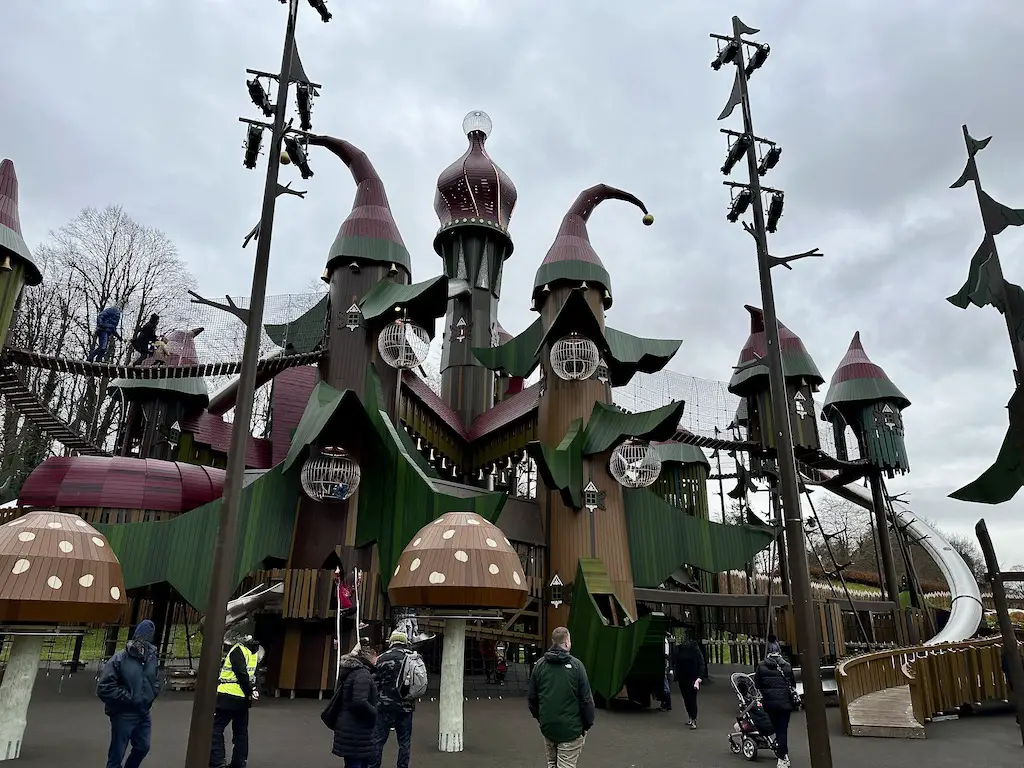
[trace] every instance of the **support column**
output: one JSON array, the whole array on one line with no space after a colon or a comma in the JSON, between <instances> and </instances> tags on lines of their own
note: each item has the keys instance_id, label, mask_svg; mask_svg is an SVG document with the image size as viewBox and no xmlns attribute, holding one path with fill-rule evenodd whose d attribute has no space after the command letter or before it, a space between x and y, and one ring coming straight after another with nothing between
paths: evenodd
<instances>
[{"instance_id":1,"label":"support column","mask_svg":"<svg viewBox=\"0 0 1024 768\"><path fill-rule=\"evenodd\" d=\"M0 760L11 760L19 757L23 737L27 722L27 713L35 681L38 674L40 658L44 640L43 636L23 635L15 635L12 639L11 649L0 688Z\"/></svg>"},{"instance_id":2,"label":"support column","mask_svg":"<svg viewBox=\"0 0 1024 768\"><path fill-rule=\"evenodd\" d=\"M885 496L881 473L876 471L871 473L869 479L872 495L872 504L879 544L879 550L885 583L884 588L886 599L892 602L899 608L899 583L896 573L895 564L889 532L887 509Z\"/></svg>"},{"instance_id":3,"label":"support column","mask_svg":"<svg viewBox=\"0 0 1024 768\"><path fill-rule=\"evenodd\" d=\"M779 527L779 535L776 546L778 555L780 579L780 592L789 596L792 594L790 583L788 557L786 541L785 521L783 515L780 490L778 480L770 476L769 482L772 512L774 521ZM771 574L769 574L769 594L771 594Z\"/></svg>"},{"instance_id":4,"label":"support column","mask_svg":"<svg viewBox=\"0 0 1024 768\"><path fill-rule=\"evenodd\" d=\"M438 749L443 752L463 752L464 718L464 688L466 619L447 619L444 623L444 628L439 703L439 726Z\"/></svg>"}]
</instances>

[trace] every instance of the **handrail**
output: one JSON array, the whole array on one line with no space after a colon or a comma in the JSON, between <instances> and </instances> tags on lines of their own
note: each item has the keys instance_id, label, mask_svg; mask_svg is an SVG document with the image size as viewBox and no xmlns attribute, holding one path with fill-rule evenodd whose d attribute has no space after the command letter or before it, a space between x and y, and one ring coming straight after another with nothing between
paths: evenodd
<instances>
[{"instance_id":1,"label":"handrail","mask_svg":"<svg viewBox=\"0 0 1024 768\"><path fill-rule=\"evenodd\" d=\"M917 666L918 661L940 655L995 647L1002 648L999 638L985 640L974 640L937 645L925 645L874 652L842 660L835 669L843 724L846 735L853 735L848 708L858 699L872 693L905 685L910 685L912 702L916 694L919 699L914 708L914 714L922 724L939 710L927 712L934 702L945 700L936 693L951 690L952 680L939 679L946 673L965 671L960 679L968 678L967 669L974 670L978 668L976 660L971 661L972 666L940 666L937 678L934 666L924 665L923 669ZM957 663L968 664L964 659L958 659ZM976 685L970 690L983 690ZM1001 672L1001 668L997 662L995 669Z\"/></svg>"},{"instance_id":2,"label":"handrail","mask_svg":"<svg viewBox=\"0 0 1024 768\"><path fill-rule=\"evenodd\" d=\"M931 722L936 715L958 709L966 704L1006 700L1008 696L1008 685L1002 670L1002 639L998 636L990 639L930 649L925 653L916 655L907 671L914 715L920 723Z\"/></svg>"}]
</instances>

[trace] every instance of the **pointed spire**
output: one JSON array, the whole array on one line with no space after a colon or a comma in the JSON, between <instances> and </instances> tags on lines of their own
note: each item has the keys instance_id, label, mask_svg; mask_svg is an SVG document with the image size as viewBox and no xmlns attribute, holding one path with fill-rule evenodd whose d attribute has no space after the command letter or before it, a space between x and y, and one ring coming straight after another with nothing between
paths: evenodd
<instances>
[{"instance_id":1,"label":"pointed spire","mask_svg":"<svg viewBox=\"0 0 1024 768\"><path fill-rule=\"evenodd\" d=\"M881 367L871 361L865 353L858 330L854 335L846 354L840 362L831 380L823 409L823 414L832 406L839 406L851 403L867 403L886 400L894 401L901 410L911 405L910 400L895 386Z\"/></svg>"},{"instance_id":2,"label":"pointed spire","mask_svg":"<svg viewBox=\"0 0 1024 768\"><path fill-rule=\"evenodd\" d=\"M25 266L25 283L29 285L39 285L42 281L41 273L34 263L29 249L22 235L20 221L18 201L18 181L13 162L9 159L4 159L0 165L0 257L9 256L13 259L22 261Z\"/></svg>"},{"instance_id":3,"label":"pointed spire","mask_svg":"<svg viewBox=\"0 0 1024 768\"><path fill-rule=\"evenodd\" d=\"M535 299L553 283L559 281L587 281L599 285L605 292L604 305L606 310L612 305L610 276L590 242L586 224L593 210L603 201L613 199L629 202L638 207L644 213L643 222L647 226L654 222L642 200L633 195L618 188L600 184L582 191L564 217L554 241L536 273L534 292Z\"/></svg>"},{"instance_id":4,"label":"pointed spire","mask_svg":"<svg viewBox=\"0 0 1024 768\"><path fill-rule=\"evenodd\" d=\"M492 123L487 113L478 110L468 113L463 122L463 130L470 143L464 154L440 174L437 181L434 206L440 225L434 244L435 251L442 256L441 238L443 234L453 228L463 226L484 226L496 229L508 238L506 258L512 251L512 243L507 231L517 200L517 191L511 179L491 158L485 148L485 143L492 129Z\"/></svg>"},{"instance_id":5,"label":"pointed spire","mask_svg":"<svg viewBox=\"0 0 1024 768\"><path fill-rule=\"evenodd\" d=\"M803 378L812 388L822 384L824 380L800 338L779 321L779 337L784 371L786 378ZM757 358L765 358L767 353L766 335L763 310L749 305L744 305L750 316L750 333L739 355L737 367L753 362ZM747 391L755 387L751 385L752 380L764 379L763 385L767 386L768 371L767 360L763 363L744 368L733 373L728 386L729 392L742 396L746 395Z\"/></svg>"},{"instance_id":6,"label":"pointed spire","mask_svg":"<svg viewBox=\"0 0 1024 768\"><path fill-rule=\"evenodd\" d=\"M399 266L411 279L411 258L392 214L383 183L366 154L347 141L329 136L315 136L309 139L310 145L322 146L333 152L348 166L357 185L356 193L351 212L342 224L329 252L328 265L340 258L359 260Z\"/></svg>"}]
</instances>

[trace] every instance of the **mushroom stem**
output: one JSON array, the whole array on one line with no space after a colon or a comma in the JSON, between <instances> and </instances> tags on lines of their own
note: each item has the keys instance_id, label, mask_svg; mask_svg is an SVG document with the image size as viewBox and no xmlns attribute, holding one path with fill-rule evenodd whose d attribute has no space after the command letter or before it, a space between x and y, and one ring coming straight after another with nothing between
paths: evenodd
<instances>
[{"instance_id":1,"label":"mushroom stem","mask_svg":"<svg viewBox=\"0 0 1024 768\"><path fill-rule=\"evenodd\" d=\"M15 635L12 640L11 650L0 686L0 760L17 759L20 754L22 738L26 729L28 708L38 671L44 637L40 636L24 635Z\"/></svg>"},{"instance_id":2,"label":"mushroom stem","mask_svg":"<svg viewBox=\"0 0 1024 768\"><path fill-rule=\"evenodd\" d=\"M443 752L463 752L464 714L464 687L466 619L445 619L444 626L439 705L439 750Z\"/></svg>"}]
</instances>

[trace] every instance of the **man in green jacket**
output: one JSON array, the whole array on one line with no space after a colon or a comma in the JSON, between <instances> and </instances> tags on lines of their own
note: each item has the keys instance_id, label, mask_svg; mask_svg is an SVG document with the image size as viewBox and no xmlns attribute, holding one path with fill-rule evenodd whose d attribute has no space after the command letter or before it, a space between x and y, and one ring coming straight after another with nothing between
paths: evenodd
<instances>
[{"instance_id":1,"label":"man in green jacket","mask_svg":"<svg viewBox=\"0 0 1024 768\"><path fill-rule=\"evenodd\" d=\"M552 632L551 647L535 666L529 685L528 704L532 716L539 721L540 729L545 740L547 768L575 768L583 748L586 734L595 722L595 703L585 668L581 661L570 654L571 640L567 628L559 627Z\"/></svg>"}]
</instances>

